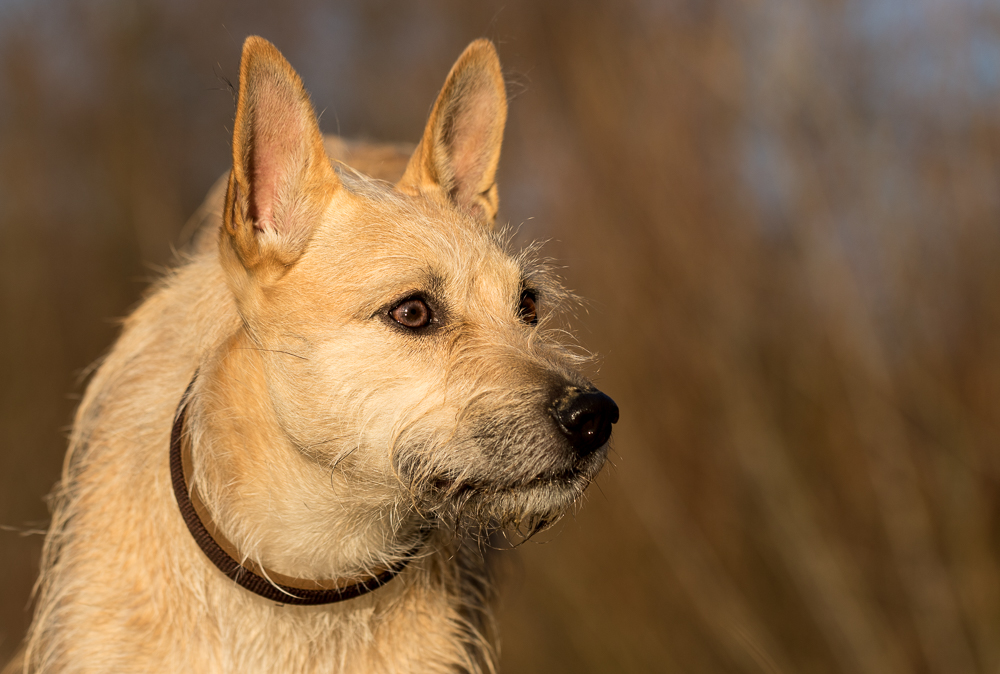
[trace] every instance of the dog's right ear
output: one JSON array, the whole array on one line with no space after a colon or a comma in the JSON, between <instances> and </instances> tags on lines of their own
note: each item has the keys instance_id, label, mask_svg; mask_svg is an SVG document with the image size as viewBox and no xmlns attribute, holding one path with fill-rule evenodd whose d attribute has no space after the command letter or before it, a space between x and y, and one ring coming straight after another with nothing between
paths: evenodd
<instances>
[{"instance_id":1,"label":"dog's right ear","mask_svg":"<svg viewBox=\"0 0 1000 674\"><path fill-rule=\"evenodd\" d=\"M340 183L327 157L312 105L299 77L279 51L267 40L252 35L244 42L240 71L239 91L233 138L233 162L223 216L223 237L251 277L264 281L276 279L302 254L318 221Z\"/></svg>"},{"instance_id":2,"label":"dog's right ear","mask_svg":"<svg viewBox=\"0 0 1000 674\"><path fill-rule=\"evenodd\" d=\"M498 197L495 182L507 112L507 101L502 72L495 47L489 40L480 39L471 43L455 63L433 107L421 141L417 147L397 188L409 194L420 194L447 202L493 225L498 209Z\"/></svg>"}]
</instances>

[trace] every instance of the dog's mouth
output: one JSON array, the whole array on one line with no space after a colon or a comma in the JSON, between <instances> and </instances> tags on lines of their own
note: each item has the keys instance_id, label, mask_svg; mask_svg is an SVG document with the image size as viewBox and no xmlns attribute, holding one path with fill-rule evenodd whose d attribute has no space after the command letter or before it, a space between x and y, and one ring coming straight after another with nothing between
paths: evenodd
<instances>
[{"instance_id":1,"label":"dog's mouth","mask_svg":"<svg viewBox=\"0 0 1000 674\"><path fill-rule=\"evenodd\" d=\"M437 477L432 480L432 484L437 491L449 495L457 493L480 492L510 492L514 493L524 491L549 488L556 489L571 489L589 484L592 478L585 476L576 470L569 470L556 473L540 475L526 481L515 483L509 483L501 481L494 481L474 480L451 477Z\"/></svg>"},{"instance_id":2,"label":"dog's mouth","mask_svg":"<svg viewBox=\"0 0 1000 674\"><path fill-rule=\"evenodd\" d=\"M444 503L488 505L493 504L498 505L488 509L502 520L507 516L503 509L512 509L511 515L520 515L528 511L558 511L571 505L586 489L595 478L605 463L607 451L606 447L578 460L571 467L550 469L532 476L518 478L506 477L488 478L464 475L440 474L429 480L434 497Z\"/></svg>"}]
</instances>

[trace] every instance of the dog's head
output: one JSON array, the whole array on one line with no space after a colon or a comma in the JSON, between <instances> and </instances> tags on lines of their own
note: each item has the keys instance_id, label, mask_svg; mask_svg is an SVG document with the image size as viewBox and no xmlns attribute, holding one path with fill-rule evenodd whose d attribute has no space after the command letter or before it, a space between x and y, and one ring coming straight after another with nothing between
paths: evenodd
<instances>
[{"instance_id":1,"label":"dog's head","mask_svg":"<svg viewBox=\"0 0 1000 674\"><path fill-rule=\"evenodd\" d=\"M269 398L281 430L295 447L337 471L347 472L358 489L407 501L424 512L473 514L479 521L530 524L551 519L577 498L602 467L618 407L579 372L580 359L560 342L561 332L552 328L551 315L568 297L548 269L529 253L510 255L505 235L494 227L498 203L495 178L506 114L506 96L499 62L491 42L474 41L455 64L433 108L424 135L398 184L375 181L329 161L314 113L299 77L270 42L250 37L244 47L233 145L234 156L220 240L221 257L249 339L270 356L262 360Z\"/></svg>"}]
</instances>

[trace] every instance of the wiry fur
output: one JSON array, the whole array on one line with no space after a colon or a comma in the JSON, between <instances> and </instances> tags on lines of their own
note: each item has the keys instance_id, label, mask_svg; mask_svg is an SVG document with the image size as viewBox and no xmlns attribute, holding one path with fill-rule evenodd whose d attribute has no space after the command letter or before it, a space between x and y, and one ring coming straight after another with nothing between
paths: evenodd
<instances>
[{"instance_id":1,"label":"wiry fur","mask_svg":"<svg viewBox=\"0 0 1000 674\"><path fill-rule=\"evenodd\" d=\"M494 52L487 42L474 43L455 67L402 181L396 186L329 163L298 78L269 43L251 37L244 53L232 172L225 197L217 189L201 212L208 224L186 262L162 280L125 323L122 335L92 379L76 417L61 483L53 496L53 521L45 546L36 612L22 660L24 672L311 672L494 671L496 653L489 578L476 542L455 532L513 524L530 530L554 519L580 494L604 463L604 449L577 461L567 452L546 408L556 386L589 386L576 369L579 361L546 322L567 295L533 253L510 255L506 235L492 228L497 196L493 179L506 107ZM171 423L179 398L197 371L187 421L193 485L219 528L244 557L276 573L303 579L353 578L400 559L419 539L421 526L437 526L421 553L400 577L373 593L343 603L313 607L279 606L235 586L206 561L178 514L166 463ZM438 322L418 334L394 324L388 310L415 292L431 302ZM350 156L396 177L403 173L398 154L380 147L365 151L330 137L325 146L336 159ZM472 136L448 148L462 120L442 122L438 110L473 109ZM517 314L523 288L536 291L541 309L539 326L526 325ZM268 81L255 91L254 78Z\"/></svg>"}]
</instances>

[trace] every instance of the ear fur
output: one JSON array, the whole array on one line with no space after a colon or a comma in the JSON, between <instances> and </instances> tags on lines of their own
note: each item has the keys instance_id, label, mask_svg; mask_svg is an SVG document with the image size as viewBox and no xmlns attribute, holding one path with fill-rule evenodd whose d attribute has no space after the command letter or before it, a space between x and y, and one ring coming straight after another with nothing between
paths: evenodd
<instances>
[{"instance_id":1,"label":"ear fur","mask_svg":"<svg viewBox=\"0 0 1000 674\"><path fill-rule=\"evenodd\" d=\"M489 40L479 39L470 44L455 63L433 107L421 141L411 158L397 189L410 194L422 194L444 200L493 224L498 210L498 198L495 181L507 111L507 102L502 72L495 48Z\"/></svg>"},{"instance_id":2,"label":"ear fur","mask_svg":"<svg viewBox=\"0 0 1000 674\"><path fill-rule=\"evenodd\" d=\"M223 218L223 232L243 266L254 277L278 276L301 255L312 234L313 227L340 184L324 150L322 136L309 98L298 75L274 46L260 37L250 36L244 42L240 70L239 91L233 138L233 166L230 176Z\"/></svg>"}]
</instances>

